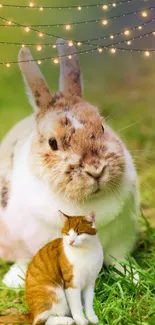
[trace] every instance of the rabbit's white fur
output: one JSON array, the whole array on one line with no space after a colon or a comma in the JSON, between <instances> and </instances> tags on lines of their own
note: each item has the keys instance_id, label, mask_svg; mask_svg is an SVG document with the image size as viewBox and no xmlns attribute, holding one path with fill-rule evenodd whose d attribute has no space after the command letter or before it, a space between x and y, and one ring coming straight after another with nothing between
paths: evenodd
<instances>
[{"instance_id":1,"label":"rabbit's white fur","mask_svg":"<svg viewBox=\"0 0 155 325\"><path fill-rule=\"evenodd\" d=\"M90 196L90 198L81 200L74 200L67 198L63 191L56 191L54 183L49 185L45 178L38 177L37 164L32 167L30 158L32 155L32 144L37 135L37 129L34 114L23 121L16 125L2 143L0 147L0 223L0 256L10 260L17 260L18 264L12 268L4 278L4 284L16 287L21 283L20 279L17 275L21 272L20 268L25 269L21 263L25 259L29 259L44 245L49 241L60 236L61 222L59 215L58 210L62 210L69 215L80 215L87 214L93 209L96 214L96 223L104 250L105 260L105 265L114 264L122 272L122 267L114 260L124 261L126 254L130 253L133 249L135 244L137 231L137 218L139 211L139 200L137 184L137 177L134 165L131 157L124 145L109 127L105 125L105 132L116 139L121 146L122 154L124 160L122 177L120 176L119 184L113 192L105 191L103 196L103 190ZM8 197L1 197L5 179L7 179ZM81 121L72 120L74 127L82 130ZM116 151L115 144L111 141L110 145L112 150ZM74 88L74 91L81 95L80 88ZM40 116L40 129L44 117ZM70 80L68 74L68 85L72 84L72 80ZM39 172L41 174L45 172L40 167ZM6 207L2 199L7 199ZM42 103L47 99L41 97ZM28 79L29 83L29 87L31 87L31 80ZM78 69L75 63L74 70ZM67 78L65 70L64 72L65 78ZM61 79L61 88L63 84ZM66 88L65 92L70 88Z\"/></svg>"}]
</instances>

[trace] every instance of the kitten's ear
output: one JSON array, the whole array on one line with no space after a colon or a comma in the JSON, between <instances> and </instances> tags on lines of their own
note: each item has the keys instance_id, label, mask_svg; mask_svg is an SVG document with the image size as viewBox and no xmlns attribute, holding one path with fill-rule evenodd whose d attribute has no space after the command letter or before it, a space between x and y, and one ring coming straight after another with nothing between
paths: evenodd
<instances>
[{"instance_id":1,"label":"kitten's ear","mask_svg":"<svg viewBox=\"0 0 155 325\"><path fill-rule=\"evenodd\" d=\"M64 213L60 210L59 209L59 213L61 218L63 222L63 223L67 221L69 218L69 216Z\"/></svg>"},{"instance_id":2,"label":"kitten's ear","mask_svg":"<svg viewBox=\"0 0 155 325\"><path fill-rule=\"evenodd\" d=\"M92 211L89 215L84 218L88 221L88 222L93 223L95 222L96 216L94 212Z\"/></svg>"}]
</instances>

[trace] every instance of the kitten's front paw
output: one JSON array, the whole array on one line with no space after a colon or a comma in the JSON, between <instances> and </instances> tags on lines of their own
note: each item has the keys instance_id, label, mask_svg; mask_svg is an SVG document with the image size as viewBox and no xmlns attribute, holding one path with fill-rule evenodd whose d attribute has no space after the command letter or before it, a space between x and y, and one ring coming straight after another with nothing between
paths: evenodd
<instances>
[{"instance_id":1,"label":"kitten's front paw","mask_svg":"<svg viewBox=\"0 0 155 325\"><path fill-rule=\"evenodd\" d=\"M99 320L95 313L91 313L93 314L87 314L87 318L89 322L94 324L98 324Z\"/></svg>"},{"instance_id":2,"label":"kitten's front paw","mask_svg":"<svg viewBox=\"0 0 155 325\"><path fill-rule=\"evenodd\" d=\"M76 324L79 325L87 325L88 324L88 320L85 318L77 315L73 317Z\"/></svg>"}]
</instances>

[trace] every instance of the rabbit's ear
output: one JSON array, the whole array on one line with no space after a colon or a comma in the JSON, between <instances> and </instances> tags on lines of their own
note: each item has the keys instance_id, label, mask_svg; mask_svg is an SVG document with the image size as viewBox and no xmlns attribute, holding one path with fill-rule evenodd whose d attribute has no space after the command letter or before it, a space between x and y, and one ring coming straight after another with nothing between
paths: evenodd
<instances>
[{"instance_id":1,"label":"rabbit's ear","mask_svg":"<svg viewBox=\"0 0 155 325\"><path fill-rule=\"evenodd\" d=\"M69 46L67 41L63 39L57 39L57 47L60 58L60 84L59 88L63 93L82 97L82 89L81 82L80 67L76 48L73 46Z\"/></svg>"},{"instance_id":2,"label":"rabbit's ear","mask_svg":"<svg viewBox=\"0 0 155 325\"><path fill-rule=\"evenodd\" d=\"M18 56L19 66L23 76L26 86L30 102L36 111L47 109L49 107L52 100L52 95L48 87L40 70L37 65L33 60L31 53L28 48L25 48L21 49Z\"/></svg>"}]
</instances>

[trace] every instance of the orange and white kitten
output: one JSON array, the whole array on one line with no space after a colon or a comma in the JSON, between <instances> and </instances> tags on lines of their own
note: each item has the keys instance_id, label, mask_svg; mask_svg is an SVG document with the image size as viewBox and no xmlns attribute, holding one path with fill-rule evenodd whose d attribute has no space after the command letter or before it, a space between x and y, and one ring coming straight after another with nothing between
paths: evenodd
<instances>
[{"instance_id":1,"label":"orange and white kitten","mask_svg":"<svg viewBox=\"0 0 155 325\"><path fill-rule=\"evenodd\" d=\"M19 316L6 316L0 317L0 323L8 323L12 322L17 323L27 321L35 325L44 323L47 325L70 325L75 323L79 325L86 325L88 321L95 324L98 323L98 318L95 314L93 307L94 289L95 281L103 263L103 251L97 233L95 226L95 216L93 212L88 216L81 216L71 217L60 212L64 220L64 224L62 230L62 238L59 238L49 243L38 252L29 265L26 277L26 299L30 314ZM86 318L83 313L83 306L85 310Z\"/></svg>"}]
</instances>

